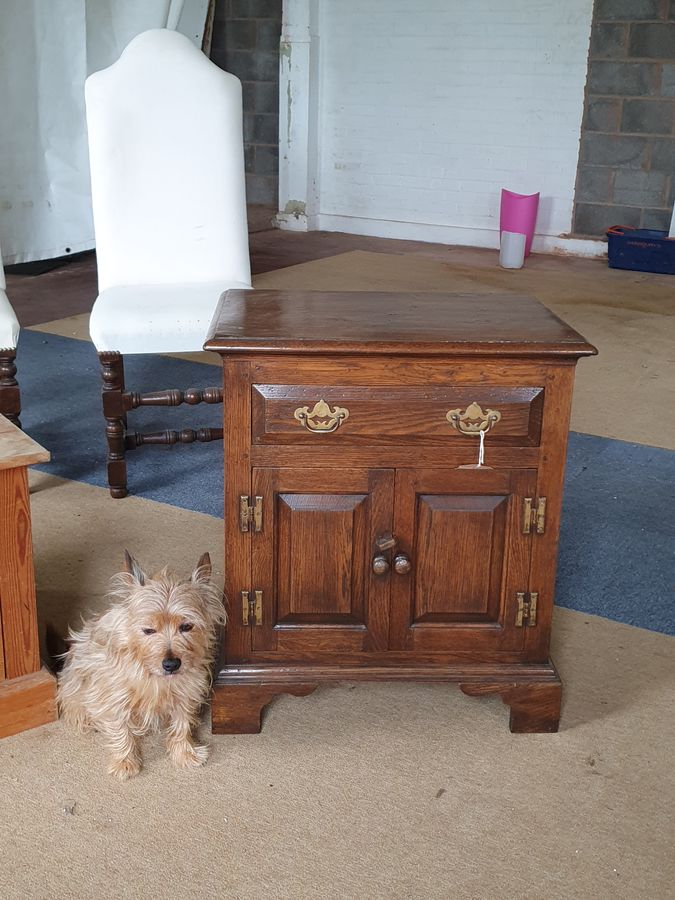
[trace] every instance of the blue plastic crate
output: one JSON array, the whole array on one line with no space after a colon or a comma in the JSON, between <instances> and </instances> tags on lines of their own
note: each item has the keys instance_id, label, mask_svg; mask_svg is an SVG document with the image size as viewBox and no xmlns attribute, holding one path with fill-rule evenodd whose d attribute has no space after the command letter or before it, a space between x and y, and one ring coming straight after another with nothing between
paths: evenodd
<instances>
[{"instance_id":1,"label":"blue plastic crate","mask_svg":"<svg viewBox=\"0 0 675 900\"><path fill-rule=\"evenodd\" d=\"M675 239L669 239L666 231L647 229L636 229L625 226L614 226L607 231L608 245L608 261L609 267L662 274L675 274Z\"/></svg>"}]
</instances>

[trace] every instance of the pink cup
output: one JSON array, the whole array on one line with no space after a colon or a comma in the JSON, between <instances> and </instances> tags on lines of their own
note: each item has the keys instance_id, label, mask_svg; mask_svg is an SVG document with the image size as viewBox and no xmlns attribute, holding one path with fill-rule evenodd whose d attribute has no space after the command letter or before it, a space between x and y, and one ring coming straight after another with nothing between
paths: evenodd
<instances>
[{"instance_id":1,"label":"pink cup","mask_svg":"<svg viewBox=\"0 0 675 900\"><path fill-rule=\"evenodd\" d=\"M518 194L502 188L501 194L500 217L500 238L503 231L522 233L526 235L525 256L529 255L533 239L540 195L539 192L529 195Z\"/></svg>"}]
</instances>

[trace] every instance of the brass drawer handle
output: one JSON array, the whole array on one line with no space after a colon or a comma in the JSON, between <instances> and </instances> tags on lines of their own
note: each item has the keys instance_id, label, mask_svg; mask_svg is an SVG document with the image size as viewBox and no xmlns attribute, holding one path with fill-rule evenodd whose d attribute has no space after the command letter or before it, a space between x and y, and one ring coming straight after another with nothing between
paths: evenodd
<instances>
[{"instance_id":1,"label":"brass drawer handle","mask_svg":"<svg viewBox=\"0 0 675 900\"><path fill-rule=\"evenodd\" d=\"M488 409L484 412L479 403L473 402L463 411L459 409L449 410L446 416L448 423L461 433L467 435L477 435L481 433L485 434L502 419L502 415L498 410Z\"/></svg>"},{"instance_id":2,"label":"brass drawer handle","mask_svg":"<svg viewBox=\"0 0 675 900\"><path fill-rule=\"evenodd\" d=\"M336 431L342 422L349 417L349 410L336 405L332 411L326 401L321 398L310 412L308 406L297 408L294 412L294 418L308 430L315 433L330 433Z\"/></svg>"}]
</instances>

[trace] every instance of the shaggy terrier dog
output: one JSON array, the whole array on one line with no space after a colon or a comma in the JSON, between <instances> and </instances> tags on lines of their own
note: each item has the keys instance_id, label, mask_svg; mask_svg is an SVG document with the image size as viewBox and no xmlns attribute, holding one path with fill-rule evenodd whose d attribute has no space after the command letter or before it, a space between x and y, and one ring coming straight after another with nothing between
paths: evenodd
<instances>
[{"instance_id":1,"label":"shaggy terrier dog","mask_svg":"<svg viewBox=\"0 0 675 900\"><path fill-rule=\"evenodd\" d=\"M81 630L70 632L71 643L59 676L57 701L64 720L81 732L94 729L103 735L111 755L108 772L122 780L138 775L142 766L139 739L151 730L165 731L168 754L176 765L187 768L202 765L208 757L208 747L194 743L192 732L210 687L217 626L226 622L222 594L210 581L211 569L209 554L203 554L190 578L182 579L165 569L149 578L125 550L125 571L113 577L112 606L104 613L83 623Z\"/></svg>"}]
</instances>

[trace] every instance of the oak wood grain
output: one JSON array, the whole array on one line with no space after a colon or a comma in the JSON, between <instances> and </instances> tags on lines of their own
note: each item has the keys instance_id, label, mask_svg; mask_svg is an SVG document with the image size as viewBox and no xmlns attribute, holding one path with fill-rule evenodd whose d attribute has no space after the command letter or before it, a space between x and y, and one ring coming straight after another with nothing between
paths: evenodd
<instances>
[{"instance_id":1,"label":"oak wood grain","mask_svg":"<svg viewBox=\"0 0 675 900\"><path fill-rule=\"evenodd\" d=\"M474 661L467 654L467 659L451 663L427 663L423 656L410 658L410 662L386 663L378 662L368 666L361 665L350 658L342 663L329 663L324 660L279 666L272 662L265 664L250 663L239 666L228 666L217 674L215 681L217 688L232 685L250 686L263 685L293 685L311 682L315 684L336 681L367 681L390 682L415 680L427 683L460 683L468 685L496 684L502 687L510 687L517 684L559 683L559 676L551 661L535 664L522 663L522 659L516 661L506 658L483 663Z\"/></svg>"},{"instance_id":2,"label":"oak wood grain","mask_svg":"<svg viewBox=\"0 0 675 900\"><path fill-rule=\"evenodd\" d=\"M334 444L402 443L409 440L438 443L465 442L472 440L457 431L447 420L447 412L458 408L463 410L476 401L484 410L493 409L500 413L501 419L489 432L490 445L534 446L539 442L543 391L542 387L450 386L352 386L321 383L301 385L254 385L252 399L254 443L294 444L307 443L317 448ZM325 434L309 432L293 415L296 409L306 406L311 410L318 400L325 400L331 409L337 406L348 409L349 416L334 432Z\"/></svg>"},{"instance_id":3,"label":"oak wood grain","mask_svg":"<svg viewBox=\"0 0 675 900\"><path fill-rule=\"evenodd\" d=\"M411 385L426 387L437 385L449 387L487 385L494 388L545 386L549 377L561 367L575 367L576 359L561 357L530 359L509 358L504 360L489 356L477 358L454 354L430 358L417 355L400 357L392 355L384 360L378 356L338 355L327 353L321 356L303 357L272 356L264 353L250 355L252 384L276 384L381 385L393 387Z\"/></svg>"},{"instance_id":4,"label":"oak wood grain","mask_svg":"<svg viewBox=\"0 0 675 900\"><path fill-rule=\"evenodd\" d=\"M225 633L223 653L228 660L246 659L251 653L251 630L241 624L241 590L253 590L251 582L251 544L249 534L240 532L239 519L239 499L241 495L249 496L251 492L251 477L249 453L250 403L249 366L247 361L230 359L224 361L223 431L225 471L224 476L224 510L225 570L224 588L229 617Z\"/></svg>"},{"instance_id":5,"label":"oak wood grain","mask_svg":"<svg viewBox=\"0 0 675 900\"><path fill-rule=\"evenodd\" d=\"M506 684L502 682L464 683L460 685L462 691L469 696L478 697L496 693L500 695L504 703L510 707L510 731L516 733L553 733L558 731L561 710L562 684L557 674L545 681L517 682L513 684Z\"/></svg>"},{"instance_id":6,"label":"oak wood grain","mask_svg":"<svg viewBox=\"0 0 675 900\"><path fill-rule=\"evenodd\" d=\"M523 492L534 487L536 474L531 470L515 471L496 469L442 471L418 468L396 470L394 530L414 563L410 575L392 579L390 648L418 650L485 649L517 650L523 646L523 629L515 627L516 592L526 590L532 536L521 534L518 515ZM482 595L483 613L479 614L476 597ZM430 518L436 533L429 535Z\"/></svg>"},{"instance_id":7,"label":"oak wood grain","mask_svg":"<svg viewBox=\"0 0 675 900\"><path fill-rule=\"evenodd\" d=\"M387 470L353 469L349 470L257 469L253 471L253 493L264 498L264 531L252 535L252 585L263 590L263 624L252 628L253 650L337 650L347 652L386 647L388 628L388 583L374 576L371 566L376 536L391 528L391 508L387 501L393 486L393 471Z\"/></svg>"},{"instance_id":8,"label":"oak wood grain","mask_svg":"<svg viewBox=\"0 0 675 900\"><path fill-rule=\"evenodd\" d=\"M342 353L446 355L452 353L483 356L545 356L550 355L576 357L593 354L597 351L581 336L533 298L511 294L455 294L451 293L327 292L252 291L230 290L221 297L204 349L229 353L256 351L297 354Z\"/></svg>"},{"instance_id":9,"label":"oak wood grain","mask_svg":"<svg viewBox=\"0 0 675 900\"><path fill-rule=\"evenodd\" d=\"M338 666L342 664L361 665L366 673L371 666L396 667L406 666L412 669L415 665L442 666L472 663L481 664L522 663L524 658L523 649L512 651L486 648L478 649L474 647L456 650L444 649L426 650L414 649L401 651L390 647L380 650L350 651L347 659L342 649L325 646L320 655L320 664L328 666ZM275 666L280 662L279 644L273 651L256 650L251 652L246 663L239 662L225 663L220 671L238 670L247 665L262 666ZM317 660L316 649L298 648L282 643L284 665L310 665Z\"/></svg>"},{"instance_id":10,"label":"oak wood grain","mask_svg":"<svg viewBox=\"0 0 675 900\"><path fill-rule=\"evenodd\" d=\"M353 466L391 467L395 469L419 467L456 470L459 466L476 463L479 440L468 437L462 441L450 442L441 448L424 443L365 445L354 446L344 445L338 447L326 441L319 446L301 444L285 445L251 445L250 452L251 465L259 468L276 467L343 468ZM533 447L505 447L491 443L489 437L485 441L485 464L497 469L537 468L541 455L540 449Z\"/></svg>"},{"instance_id":11,"label":"oak wood grain","mask_svg":"<svg viewBox=\"0 0 675 900\"><path fill-rule=\"evenodd\" d=\"M499 621L500 594L505 544L504 535L509 497L505 495L422 493L417 496L417 520L414 538L415 582L413 601L413 619L420 623L447 623L474 620L478 623Z\"/></svg>"},{"instance_id":12,"label":"oak wood grain","mask_svg":"<svg viewBox=\"0 0 675 900\"><path fill-rule=\"evenodd\" d=\"M285 693L297 696L305 696L316 690L317 684L298 683L290 685L272 684L241 685L229 684L225 686L215 684L212 705L212 731L217 734L251 734L260 733L262 726L262 717L264 709L276 696Z\"/></svg>"},{"instance_id":13,"label":"oak wood grain","mask_svg":"<svg viewBox=\"0 0 675 900\"><path fill-rule=\"evenodd\" d=\"M538 628L527 628L526 641L526 652L528 660L537 661L548 657L555 594L557 559L562 510L565 469L574 376L574 369L561 368L552 373L547 390L547 398L542 425L542 441L546 452L542 454L538 468L536 495L546 497L546 530L533 541L530 574L530 589L539 593Z\"/></svg>"}]
</instances>

